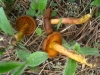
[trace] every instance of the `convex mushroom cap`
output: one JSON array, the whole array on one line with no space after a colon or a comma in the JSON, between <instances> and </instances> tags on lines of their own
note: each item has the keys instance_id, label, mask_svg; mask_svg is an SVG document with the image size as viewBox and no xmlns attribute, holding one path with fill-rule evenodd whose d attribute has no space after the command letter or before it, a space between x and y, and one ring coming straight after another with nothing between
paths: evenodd
<instances>
[{"instance_id":1,"label":"convex mushroom cap","mask_svg":"<svg viewBox=\"0 0 100 75\"><path fill-rule=\"evenodd\" d=\"M53 42L55 42L61 45L62 45L62 38L60 34L61 33L55 32L51 33L53 34L48 35L46 39L44 40L43 45L42 47L44 51L48 53L49 57L54 57L58 55L59 53L59 52L49 47L49 45Z\"/></svg>"}]
</instances>

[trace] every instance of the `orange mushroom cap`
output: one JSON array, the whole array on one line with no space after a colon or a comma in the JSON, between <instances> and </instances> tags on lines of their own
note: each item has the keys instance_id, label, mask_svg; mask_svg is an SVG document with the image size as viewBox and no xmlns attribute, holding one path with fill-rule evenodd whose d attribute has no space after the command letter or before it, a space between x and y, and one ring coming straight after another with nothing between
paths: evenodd
<instances>
[{"instance_id":1,"label":"orange mushroom cap","mask_svg":"<svg viewBox=\"0 0 100 75\"><path fill-rule=\"evenodd\" d=\"M60 33L56 32L51 33L53 34L48 35L48 37L44 40L42 48L44 51L48 53L49 57L54 57L58 55L60 53L55 50L51 48L49 48L49 45L53 42L55 42L61 45L62 43L62 35L61 37Z\"/></svg>"},{"instance_id":2,"label":"orange mushroom cap","mask_svg":"<svg viewBox=\"0 0 100 75\"><path fill-rule=\"evenodd\" d=\"M49 7L45 12L43 17L44 21L44 29L47 34L49 34L53 32L50 20L52 11Z\"/></svg>"},{"instance_id":3,"label":"orange mushroom cap","mask_svg":"<svg viewBox=\"0 0 100 75\"><path fill-rule=\"evenodd\" d=\"M36 27L36 23L34 19L32 17L28 16L23 16L19 17L16 21L16 30L19 31L22 29L24 28L22 27L26 28L23 26L27 24L28 26L27 30L23 33L26 35L30 35L35 31Z\"/></svg>"}]
</instances>

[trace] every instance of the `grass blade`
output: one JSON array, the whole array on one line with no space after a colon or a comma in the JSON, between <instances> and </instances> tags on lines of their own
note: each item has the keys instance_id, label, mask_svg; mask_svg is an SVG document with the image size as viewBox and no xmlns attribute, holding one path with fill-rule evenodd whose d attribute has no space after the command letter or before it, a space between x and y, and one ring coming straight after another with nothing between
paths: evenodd
<instances>
[{"instance_id":1,"label":"grass blade","mask_svg":"<svg viewBox=\"0 0 100 75\"><path fill-rule=\"evenodd\" d=\"M62 21L62 18L60 18L60 20L57 26L57 31L59 29Z\"/></svg>"},{"instance_id":2,"label":"grass blade","mask_svg":"<svg viewBox=\"0 0 100 75\"><path fill-rule=\"evenodd\" d=\"M0 16L3 16L1 17L0 18L0 27L2 30L3 31L8 34L11 35L15 34L14 33L12 28L6 16L2 7L0 7Z\"/></svg>"}]
</instances>

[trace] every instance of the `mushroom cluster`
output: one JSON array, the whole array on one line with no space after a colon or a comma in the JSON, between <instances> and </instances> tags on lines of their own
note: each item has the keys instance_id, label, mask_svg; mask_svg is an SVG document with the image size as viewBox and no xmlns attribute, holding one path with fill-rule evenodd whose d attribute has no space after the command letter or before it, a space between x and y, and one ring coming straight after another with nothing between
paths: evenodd
<instances>
[{"instance_id":1,"label":"mushroom cluster","mask_svg":"<svg viewBox=\"0 0 100 75\"><path fill-rule=\"evenodd\" d=\"M89 66L91 67L95 66L90 63L88 63L86 58L72 50L68 50L62 46L62 37L60 33L58 32L54 32L52 28L51 24L57 24L59 21L59 19L49 19L51 18L51 14L52 10L49 8L45 11L44 16L44 29L45 31L48 35L45 39L43 43L42 49L46 52L47 52L49 57L52 58L56 56L60 53L76 61ZM85 22L88 21L91 16L92 15L88 14L80 18L62 18L62 23L64 24L68 23L73 24L80 24Z\"/></svg>"},{"instance_id":2,"label":"mushroom cluster","mask_svg":"<svg viewBox=\"0 0 100 75\"><path fill-rule=\"evenodd\" d=\"M47 52L49 57L51 58L55 57L60 53L74 60L76 60L76 61L89 66L91 67L95 66L90 63L87 63L87 59L82 56L83 55L78 54L74 51L72 50L68 50L62 46L62 37L60 33L58 32L54 32L52 28L51 24L58 24L58 23L60 20L60 18L56 19L51 19L51 15L52 11L51 8L49 8L45 11L44 15L43 20L44 18L44 29L45 31L48 35L44 41L43 44L42 49L46 52ZM35 31L36 27L36 23L34 19L32 17L28 16L22 16L18 18L16 22L16 28L18 32L18 33L13 36L16 38L16 42L17 41L21 40L24 35L29 35L33 33ZM88 21L91 17L91 15L89 14L86 15L80 18L62 18L62 23L65 24L81 24Z\"/></svg>"}]
</instances>

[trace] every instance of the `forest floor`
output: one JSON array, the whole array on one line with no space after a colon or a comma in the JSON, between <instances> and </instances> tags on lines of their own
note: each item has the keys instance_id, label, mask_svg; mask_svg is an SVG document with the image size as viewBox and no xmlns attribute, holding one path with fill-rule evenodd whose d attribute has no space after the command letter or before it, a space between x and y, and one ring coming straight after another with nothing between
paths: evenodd
<instances>
[{"instance_id":1,"label":"forest floor","mask_svg":"<svg viewBox=\"0 0 100 75\"><path fill-rule=\"evenodd\" d=\"M68 42L74 41L78 42L81 46L86 46L98 48L100 52L100 21L98 16L96 15L99 10L98 7L95 13L95 16L93 17L87 22L83 24L78 25L66 24L67 25L62 24L58 30L58 32L60 32L63 38ZM91 12L91 8L90 4L92 0L76 0L75 2L71 3L70 1L66 0L48 0L48 2L46 8L52 8L52 10L56 12L56 16L51 17L53 18L64 17L80 17L86 14ZM34 69L35 70L26 69L22 75L62 75L64 68L64 67L67 57L61 54L60 54L54 58L46 60L47 61L43 63ZM36 20L37 24L37 28L41 28L43 32L42 33L39 37L36 33L35 31L31 36L25 37L24 36L24 40L23 40L19 43L23 45L29 50L26 51L31 52L42 51L42 43L46 36L46 34L43 28L43 15L39 16L34 16L33 18ZM30 6L30 0L15 0L15 2L11 6L4 4L4 9L5 7L6 14L13 28L15 29L15 25L16 21L17 18L23 15L26 15L26 13ZM100 67L94 68L90 68L87 66L81 65L83 64L78 63L76 73L75 71L75 75L100 75ZM6 60L7 61L12 60L17 61L21 61L16 55L15 53L16 49L20 48L21 47L17 46L12 50L11 49L13 48L6 50L3 54L2 59L0 57L0 60ZM95 59L95 57L89 56L91 59L89 60L93 60ZM56 26L53 26L53 29L56 30ZM100 58L99 56L96 58ZM6 74L9 75L9 74L10 73Z\"/></svg>"}]
</instances>

